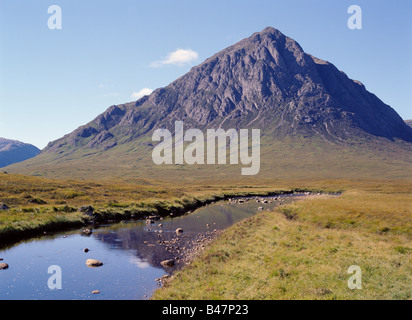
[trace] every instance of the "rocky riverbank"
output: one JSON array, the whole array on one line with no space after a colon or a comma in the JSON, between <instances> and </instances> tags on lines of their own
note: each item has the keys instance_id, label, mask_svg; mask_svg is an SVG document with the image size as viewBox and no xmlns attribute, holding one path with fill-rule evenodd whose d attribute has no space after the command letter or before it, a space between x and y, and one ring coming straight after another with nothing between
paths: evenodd
<instances>
[{"instance_id":1,"label":"rocky riverbank","mask_svg":"<svg viewBox=\"0 0 412 320\"><path fill-rule=\"evenodd\" d=\"M235 193L225 193L207 196L200 198L192 197L181 200L165 201L159 201L148 204L138 203L122 204L115 201L104 207L95 207L91 205L86 205L75 207L66 205L60 207L54 206L42 205L38 208L30 208L29 213L36 212L44 212L45 219L37 219L35 223L12 223L9 227L7 225L0 230L0 239L3 246L11 245L16 242L45 234L64 231L84 226L86 227L95 228L102 224L112 223L130 220L140 220L151 219L156 220L162 217L172 216L176 217L184 215L206 205L222 200L238 197L247 197L256 196L256 194L249 192L237 192ZM26 213L27 208L11 208L4 204L0 204L3 211L9 215L20 215ZM286 194L291 194L302 191L296 188L290 190L268 191L260 193L260 196L270 196Z\"/></svg>"},{"instance_id":2,"label":"rocky riverbank","mask_svg":"<svg viewBox=\"0 0 412 320\"><path fill-rule=\"evenodd\" d=\"M225 231L216 229L213 222L206 225L206 231L198 234L186 234L182 228L176 229L176 236L168 240L165 239L164 234L161 230L155 230L159 236L158 245L163 246L165 250L172 258L162 261L161 264L169 273L163 276L155 279L161 287L173 278L173 275L176 270L180 269L189 264L207 248L217 237ZM274 196L264 197L257 196L253 197L248 197L228 198L226 203L232 206L243 206L247 204L256 203L256 212L267 210L280 206L285 202L285 198L281 196ZM312 196L320 195L320 193L312 194L308 192L293 196L293 201L290 197L288 203L292 203L298 200L302 200ZM160 228L163 225L159 224Z\"/></svg>"}]
</instances>

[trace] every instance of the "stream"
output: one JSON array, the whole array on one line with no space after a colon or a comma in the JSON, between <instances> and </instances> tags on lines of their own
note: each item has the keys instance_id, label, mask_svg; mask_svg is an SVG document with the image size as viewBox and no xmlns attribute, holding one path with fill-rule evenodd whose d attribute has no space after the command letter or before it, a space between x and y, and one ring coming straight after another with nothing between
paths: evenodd
<instances>
[{"instance_id":1,"label":"stream","mask_svg":"<svg viewBox=\"0 0 412 320\"><path fill-rule=\"evenodd\" d=\"M81 229L47 235L17 243L13 246L0 250L0 262L9 264L9 268L0 271L0 300L136 300L149 299L151 295L159 286L158 279L185 265L190 259L191 255L201 251L205 245L221 231L241 220L264 210L269 210L281 204L288 204L303 194L292 194L273 197L259 197L260 201L257 203L255 198L241 198L243 203L232 203L226 200L207 205L183 216L165 218L155 221L129 221L113 224L101 225L89 235L84 234ZM86 259L96 259L104 263L101 267L91 268L86 265ZM176 263L171 267L163 266L160 262L171 259ZM175 232L180 227L184 232ZM93 294L96 289L99 293ZM83 251L87 248L88 252Z\"/></svg>"}]
</instances>

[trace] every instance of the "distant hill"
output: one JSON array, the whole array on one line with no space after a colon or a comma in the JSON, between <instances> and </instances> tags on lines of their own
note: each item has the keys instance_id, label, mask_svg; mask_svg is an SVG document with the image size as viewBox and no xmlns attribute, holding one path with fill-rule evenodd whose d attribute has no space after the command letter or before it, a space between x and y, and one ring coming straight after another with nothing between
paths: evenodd
<instances>
[{"instance_id":1,"label":"distant hill","mask_svg":"<svg viewBox=\"0 0 412 320\"><path fill-rule=\"evenodd\" d=\"M269 27L219 52L164 88L160 88L135 102L112 106L92 121L48 145L37 158L10 167L11 171L52 177L101 178L117 177L132 178L145 177L163 179L223 178L239 177L239 170L229 166L154 165L151 156L154 145L151 140L155 128L166 128L173 132L175 120L184 121L185 129L196 128L204 131L209 128L236 129L261 129L261 177L404 177L412 172L412 130L392 108L384 103L360 82L351 79L331 63L317 58L305 52L297 42L273 28Z\"/></svg>"},{"instance_id":2,"label":"distant hill","mask_svg":"<svg viewBox=\"0 0 412 320\"><path fill-rule=\"evenodd\" d=\"M412 127L412 120L405 120L405 122L408 126Z\"/></svg>"},{"instance_id":3,"label":"distant hill","mask_svg":"<svg viewBox=\"0 0 412 320\"><path fill-rule=\"evenodd\" d=\"M33 145L14 140L4 139L6 138L0 138L0 168L19 162L26 160L30 158L34 157L40 153L40 149L39 149Z\"/></svg>"}]
</instances>

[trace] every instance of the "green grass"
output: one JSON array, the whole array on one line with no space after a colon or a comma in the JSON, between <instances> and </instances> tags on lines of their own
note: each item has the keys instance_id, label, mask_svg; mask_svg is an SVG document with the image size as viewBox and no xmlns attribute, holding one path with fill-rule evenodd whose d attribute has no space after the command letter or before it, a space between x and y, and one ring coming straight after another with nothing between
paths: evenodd
<instances>
[{"instance_id":1,"label":"green grass","mask_svg":"<svg viewBox=\"0 0 412 320\"><path fill-rule=\"evenodd\" d=\"M256 186L247 188L235 184L231 186L209 185L192 185L182 186L152 181L141 185L121 182L113 183L90 181L62 180L52 180L36 177L0 173L0 203L6 204L11 209L0 211L0 239L8 240L22 236L30 236L39 232L58 230L70 227L84 225L92 222L104 222L115 220L141 219L148 215L168 215L172 212L178 214L191 210L208 203L231 196L258 195L276 191L272 188ZM81 206L92 206L95 210L93 217L83 214L78 211ZM290 190L288 187L282 190Z\"/></svg>"},{"instance_id":2,"label":"green grass","mask_svg":"<svg viewBox=\"0 0 412 320\"><path fill-rule=\"evenodd\" d=\"M154 165L152 158L152 148L146 144L152 141L149 135L118 146L104 152L94 149L78 150L63 157L59 154L43 153L36 157L23 162L12 165L3 169L8 172L26 174L51 178L89 180L97 179L109 182L121 180L133 183L139 179L146 182L154 180L175 181L181 184L212 180L225 184L236 177L245 184L263 179L300 179L304 177L312 179L335 179L339 178L364 179L379 177L389 179L412 178L412 144L400 142L395 143L384 139L348 141L341 145L331 143L316 137L306 138L299 136L287 137L275 139L270 135L261 135L261 160L260 173L254 177L241 177L241 165Z\"/></svg>"},{"instance_id":3,"label":"green grass","mask_svg":"<svg viewBox=\"0 0 412 320\"><path fill-rule=\"evenodd\" d=\"M116 220L137 218L153 214L167 214L171 211L188 210L208 202L231 196L268 194L287 190L306 191L344 192L340 197L323 196L293 203L271 212L262 212L233 226L227 230L191 264L174 275L172 281L154 294L154 299L411 299L412 271L412 181L404 179L397 180L347 179L288 179L282 180L269 177L244 181L235 178L222 181L213 179L188 182L135 179L134 183L120 180L116 182L69 180L51 180L37 177L0 173L0 202L8 205L10 210L0 212L0 239L7 240L24 235L30 236L39 232L76 227L90 222L90 218L77 211L81 206L90 205L96 209L96 220ZM346 284L350 275L346 272L351 265L361 266L363 290L350 290Z\"/></svg>"},{"instance_id":4,"label":"green grass","mask_svg":"<svg viewBox=\"0 0 412 320\"><path fill-rule=\"evenodd\" d=\"M262 212L233 226L227 230L199 257L193 263L174 275L171 281L155 292L153 299L332 299L412 299L412 209L410 205L412 200L411 183L402 185L365 183L362 189L349 189L343 196L335 198L323 197L296 202L284 208L280 208L272 212ZM350 275L347 271L351 265L359 265L362 271L362 289L349 290L347 283ZM289 218L290 213L295 213L294 219Z\"/></svg>"}]
</instances>

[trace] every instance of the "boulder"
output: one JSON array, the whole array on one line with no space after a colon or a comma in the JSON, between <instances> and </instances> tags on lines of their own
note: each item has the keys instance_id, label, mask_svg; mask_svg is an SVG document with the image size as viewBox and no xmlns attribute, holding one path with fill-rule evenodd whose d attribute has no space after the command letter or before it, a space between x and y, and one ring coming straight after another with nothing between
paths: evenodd
<instances>
[{"instance_id":1,"label":"boulder","mask_svg":"<svg viewBox=\"0 0 412 320\"><path fill-rule=\"evenodd\" d=\"M0 270L4 270L9 268L7 267L9 267L7 263L0 263Z\"/></svg>"},{"instance_id":2,"label":"boulder","mask_svg":"<svg viewBox=\"0 0 412 320\"><path fill-rule=\"evenodd\" d=\"M103 262L100 261L95 259L87 259L86 261L86 265L89 267L99 267L103 265Z\"/></svg>"},{"instance_id":3,"label":"boulder","mask_svg":"<svg viewBox=\"0 0 412 320\"><path fill-rule=\"evenodd\" d=\"M85 214L85 215L89 215L89 216L93 215L95 209L91 206L83 206L78 209L78 211L79 211Z\"/></svg>"},{"instance_id":4,"label":"boulder","mask_svg":"<svg viewBox=\"0 0 412 320\"><path fill-rule=\"evenodd\" d=\"M181 228L177 228L176 231L177 234L183 233L183 229Z\"/></svg>"},{"instance_id":5,"label":"boulder","mask_svg":"<svg viewBox=\"0 0 412 320\"><path fill-rule=\"evenodd\" d=\"M91 235L92 234L92 230L91 230L87 228L87 229L82 230L82 234L87 235Z\"/></svg>"},{"instance_id":6,"label":"boulder","mask_svg":"<svg viewBox=\"0 0 412 320\"><path fill-rule=\"evenodd\" d=\"M160 285L164 285L166 281L172 277L169 275L164 275L160 278L155 279L155 281L159 282Z\"/></svg>"},{"instance_id":7,"label":"boulder","mask_svg":"<svg viewBox=\"0 0 412 320\"><path fill-rule=\"evenodd\" d=\"M165 267L173 267L175 263L176 262L172 259L168 260L165 260L161 262L161 265Z\"/></svg>"},{"instance_id":8,"label":"boulder","mask_svg":"<svg viewBox=\"0 0 412 320\"><path fill-rule=\"evenodd\" d=\"M5 204L0 204L0 210L8 210L11 208L9 207Z\"/></svg>"},{"instance_id":9,"label":"boulder","mask_svg":"<svg viewBox=\"0 0 412 320\"><path fill-rule=\"evenodd\" d=\"M37 198L33 198L33 199L28 200L28 203L35 204L40 204L38 205L47 204L47 202L41 199Z\"/></svg>"}]
</instances>

